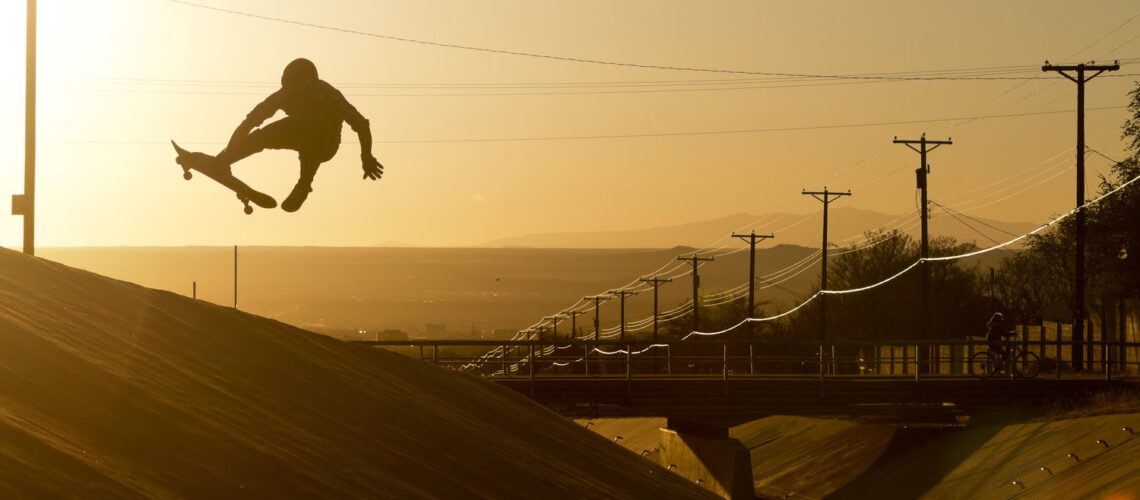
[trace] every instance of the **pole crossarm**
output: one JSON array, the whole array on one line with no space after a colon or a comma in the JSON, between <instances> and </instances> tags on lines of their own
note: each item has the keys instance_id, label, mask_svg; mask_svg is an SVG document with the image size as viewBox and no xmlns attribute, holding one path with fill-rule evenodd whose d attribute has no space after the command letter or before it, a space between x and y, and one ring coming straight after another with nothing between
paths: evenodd
<instances>
[{"instance_id":1,"label":"pole crossarm","mask_svg":"<svg viewBox=\"0 0 1140 500\"><path fill-rule=\"evenodd\" d=\"M806 189L801 193L804 195L811 195L816 199L826 204L833 202L843 196L849 196L852 194L849 190L845 192L829 191L825 185L824 191L806 191Z\"/></svg>"},{"instance_id":2,"label":"pole crossarm","mask_svg":"<svg viewBox=\"0 0 1140 500\"><path fill-rule=\"evenodd\" d=\"M754 244L761 240L770 238L774 238L774 234L770 233L766 235L758 234L752 232L748 234L742 234L732 233L732 237L736 237L749 242L750 244Z\"/></svg>"},{"instance_id":3,"label":"pole crossarm","mask_svg":"<svg viewBox=\"0 0 1140 500\"><path fill-rule=\"evenodd\" d=\"M1042 67L1043 72L1055 71L1076 83L1086 82L1106 71L1116 71L1120 69L1119 61L1114 61L1113 65L1096 65L1094 60L1088 64L1066 65L1054 65L1049 63L1049 61L1045 61L1045 63ZM1082 74L1086 71L1095 71L1095 73L1087 77ZM1074 77L1065 71L1077 72L1079 76Z\"/></svg>"}]
</instances>

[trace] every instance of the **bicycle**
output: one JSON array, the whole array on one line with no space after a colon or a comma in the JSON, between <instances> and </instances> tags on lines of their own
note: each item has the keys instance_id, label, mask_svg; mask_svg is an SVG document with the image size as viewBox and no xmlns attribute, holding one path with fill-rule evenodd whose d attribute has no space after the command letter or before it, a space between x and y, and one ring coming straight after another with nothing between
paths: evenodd
<instances>
[{"instance_id":1,"label":"bicycle","mask_svg":"<svg viewBox=\"0 0 1140 500\"><path fill-rule=\"evenodd\" d=\"M1007 353L1004 359L999 351L989 349L975 353L971 356L969 364L969 371L971 375L982 379L989 378L1004 372L1022 378L1035 378L1040 370L1039 356L1035 353L1023 350L1020 346L1010 342L1007 346Z\"/></svg>"}]
</instances>

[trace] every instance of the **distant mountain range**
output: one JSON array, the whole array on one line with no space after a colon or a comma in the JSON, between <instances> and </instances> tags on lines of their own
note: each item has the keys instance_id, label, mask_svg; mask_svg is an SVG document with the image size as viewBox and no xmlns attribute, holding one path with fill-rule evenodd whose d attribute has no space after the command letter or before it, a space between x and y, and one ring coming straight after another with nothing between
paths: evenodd
<instances>
[{"instance_id":1,"label":"distant mountain range","mask_svg":"<svg viewBox=\"0 0 1140 500\"><path fill-rule=\"evenodd\" d=\"M817 248L821 243L822 213L806 214L776 213L765 216L741 213L720 218L676 225L623 231L573 232L532 234L489 241L477 246L486 247L572 248L670 248L678 246L705 247L728 247L744 245L743 241L729 236L733 232L754 230L758 233L775 233L775 238L767 246L774 244L789 244ZM833 245L846 246L862 239L863 232L879 228L891 229L898 228L916 237L921 233L918 213L899 216L846 207L837 207L829 210L829 240ZM1039 227L1034 223L1001 221L960 216L956 218L943 214L930 219L929 228L930 236L949 236L963 242L975 241L981 247L993 245L994 241L1003 242Z\"/></svg>"}]
</instances>

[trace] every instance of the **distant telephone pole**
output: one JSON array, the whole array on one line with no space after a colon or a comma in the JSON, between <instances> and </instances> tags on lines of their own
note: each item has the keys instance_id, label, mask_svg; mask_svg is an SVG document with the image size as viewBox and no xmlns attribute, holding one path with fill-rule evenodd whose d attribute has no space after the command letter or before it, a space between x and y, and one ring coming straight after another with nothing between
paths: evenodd
<instances>
[{"instance_id":1,"label":"distant telephone pole","mask_svg":"<svg viewBox=\"0 0 1140 500\"><path fill-rule=\"evenodd\" d=\"M927 161L927 154L941 145L948 145L953 144L949 137L946 141L932 140L927 140L924 132L919 140L899 140L896 135L892 143L903 144L920 154L920 168L916 170L917 186L921 193L921 231L920 258L925 259L929 257L928 238L928 187L927 177L931 169ZM929 262L922 260L919 265L920 273L920 294L921 300L920 338L925 339L929 337L929 291L930 271Z\"/></svg>"},{"instance_id":2,"label":"distant telephone pole","mask_svg":"<svg viewBox=\"0 0 1140 500\"><path fill-rule=\"evenodd\" d=\"M699 331L699 287L700 285L698 271L700 261L713 261L714 257L699 257L694 254L692 257L684 257L678 256L676 260L683 261L690 261L692 264L692 289L693 313L693 331Z\"/></svg>"},{"instance_id":3,"label":"distant telephone pole","mask_svg":"<svg viewBox=\"0 0 1140 500\"><path fill-rule=\"evenodd\" d=\"M36 9L36 0L27 0L26 56L26 91L25 114L25 160L24 193L12 196L12 215L23 215L23 252L29 255L34 255L35 251L34 229L35 225L35 171L36 149Z\"/></svg>"},{"instance_id":4,"label":"distant telephone pole","mask_svg":"<svg viewBox=\"0 0 1140 500\"><path fill-rule=\"evenodd\" d=\"M571 332L569 336L571 340L575 338L577 334L576 323L576 316L586 313L583 311L569 310L564 312L560 313L570 318L571 322Z\"/></svg>"},{"instance_id":5,"label":"distant telephone pole","mask_svg":"<svg viewBox=\"0 0 1140 500\"><path fill-rule=\"evenodd\" d=\"M732 233L732 237L739 238L748 242L750 246L749 276L748 285L748 318L755 317L755 300L754 296L755 284L755 248L757 243L765 239L774 238L774 234L770 233L767 235L757 235L753 230L748 234L740 234Z\"/></svg>"},{"instance_id":6,"label":"distant telephone pole","mask_svg":"<svg viewBox=\"0 0 1140 500\"><path fill-rule=\"evenodd\" d=\"M1055 71L1077 84L1077 101L1076 204L1079 209L1085 202L1085 181L1084 158L1086 152L1084 130L1085 83L1106 71L1117 71L1120 67L1118 61L1111 65L1082 64L1056 66L1046 61L1042 68L1042 72ZM1075 264L1073 339L1072 359L1073 369L1078 371L1083 369L1084 320L1085 316L1085 244L1086 214L1084 210L1078 210L1075 215L1075 235L1076 239ZM1076 73L1076 77L1070 75L1067 71ZM1086 77L1086 71L1095 73Z\"/></svg>"},{"instance_id":7,"label":"distant telephone pole","mask_svg":"<svg viewBox=\"0 0 1140 500\"><path fill-rule=\"evenodd\" d=\"M626 331L625 310L625 298L628 296L635 295L639 292L627 290L611 290L606 293L619 297L620 301L620 340L625 340Z\"/></svg>"},{"instance_id":8,"label":"distant telephone pole","mask_svg":"<svg viewBox=\"0 0 1140 500\"><path fill-rule=\"evenodd\" d=\"M612 297L608 295L596 295L594 296L587 296L585 299L594 301L595 318L593 323L595 332L594 340L596 341L600 339L600 319L599 315L600 309L600 303L610 299Z\"/></svg>"},{"instance_id":9,"label":"distant telephone pole","mask_svg":"<svg viewBox=\"0 0 1140 500\"><path fill-rule=\"evenodd\" d=\"M659 278L655 276L652 278L640 278L639 281L649 283L653 288L653 341L656 342L658 338L658 319L659 314L658 301L658 289L661 285L672 281L672 279L664 278Z\"/></svg>"},{"instance_id":10,"label":"distant telephone pole","mask_svg":"<svg viewBox=\"0 0 1140 500\"><path fill-rule=\"evenodd\" d=\"M803 190L802 194L812 196L823 203L823 231L821 253L822 264L821 271L821 290L827 289L828 217L828 207L830 203L837 200L843 196L851 196L850 190L843 192L839 192L829 191L825 185L824 191L816 191L810 192ZM821 320L820 341L827 340L826 327L826 294L820 295L821 307Z\"/></svg>"},{"instance_id":11,"label":"distant telephone pole","mask_svg":"<svg viewBox=\"0 0 1140 500\"><path fill-rule=\"evenodd\" d=\"M567 317L561 314L558 314L550 316L545 316L543 319L551 322L552 326L552 336L555 341L558 339L557 332L557 328L558 320L566 318Z\"/></svg>"}]
</instances>

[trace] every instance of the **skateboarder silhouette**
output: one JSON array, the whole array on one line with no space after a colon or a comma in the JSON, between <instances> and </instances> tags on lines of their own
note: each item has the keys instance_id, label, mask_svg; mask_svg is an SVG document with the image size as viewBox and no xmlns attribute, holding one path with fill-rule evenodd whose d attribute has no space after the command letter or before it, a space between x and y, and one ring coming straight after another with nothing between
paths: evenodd
<instances>
[{"instance_id":1,"label":"skateboarder silhouette","mask_svg":"<svg viewBox=\"0 0 1140 500\"><path fill-rule=\"evenodd\" d=\"M315 64L308 59L300 58L289 63L283 71L280 89L269 96L252 110L233 133L226 147L215 156L216 164L228 174L232 164L266 149L287 149L297 151L300 163L299 179L289 195L280 205L284 211L293 212L299 209L311 191L314 177L320 165L333 157L339 149L342 123L347 122L359 137L363 175L364 179L379 180L383 173L383 167L371 152L371 135L368 120L357 111L336 88L319 78ZM264 126L260 125L279 111L283 111L287 116Z\"/></svg>"}]
</instances>

